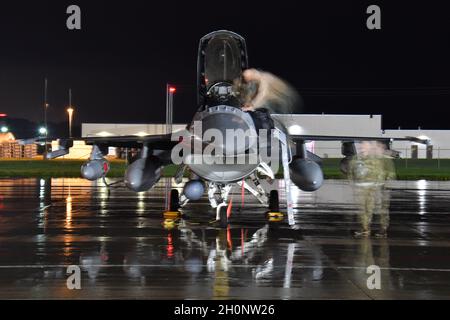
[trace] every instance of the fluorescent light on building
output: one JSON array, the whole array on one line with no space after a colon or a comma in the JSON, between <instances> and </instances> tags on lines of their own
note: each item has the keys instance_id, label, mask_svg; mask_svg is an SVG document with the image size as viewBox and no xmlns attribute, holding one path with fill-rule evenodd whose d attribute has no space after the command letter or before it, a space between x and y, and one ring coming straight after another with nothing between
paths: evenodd
<instances>
[{"instance_id":1,"label":"fluorescent light on building","mask_svg":"<svg viewBox=\"0 0 450 320\"><path fill-rule=\"evenodd\" d=\"M100 131L102 132L99 132L95 135L102 137L112 136L113 134L109 132L105 131Z\"/></svg>"},{"instance_id":2,"label":"fluorescent light on building","mask_svg":"<svg viewBox=\"0 0 450 320\"><path fill-rule=\"evenodd\" d=\"M296 135L302 134L303 130L301 127L302 126L297 125L293 125L291 126L290 126L288 130L289 132L289 134Z\"/></svg>"}]
</instances>

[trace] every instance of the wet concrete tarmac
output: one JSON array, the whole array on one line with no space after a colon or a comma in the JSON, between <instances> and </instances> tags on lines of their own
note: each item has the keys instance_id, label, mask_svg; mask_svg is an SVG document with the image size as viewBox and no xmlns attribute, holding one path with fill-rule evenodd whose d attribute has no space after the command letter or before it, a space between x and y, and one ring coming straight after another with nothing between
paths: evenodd
<instances>
[{"instance_id":1,"label":"wet concrete tarmac","mask_svg":"<svg viewBox=\"0 0 450 320\"><path fill-rule=\"evenodd\" d=\"M327 181L320 191L305 194L294 187L296 231L283 223L268 227L262 207L249 194L241 204L240 190L233 190L234 209L229 230L220 230L207 226L213 215L205 198L197 203L188 204L184 211L188 218L173 227L163 224L164 180L149 192L136 194L118 185L109 193L104 186L79 179L2 179L0 183L0 299L69 299L73 298L94 299L124 298L129 299L405 299L446 299L450 297L450 182L395 182L390 185L390 223L387 238L355 238L351 232L359 228L358 218L359 210L350 187L346 181ZM81 290L68 290L66 282L68 265L80 266L81 273ZM381 289L369 289L367 267L373 265L379 266ZM375 217L373 231L379 226ZM283 181L275 181L281 188Z\"/></svg>"}]
</instances>

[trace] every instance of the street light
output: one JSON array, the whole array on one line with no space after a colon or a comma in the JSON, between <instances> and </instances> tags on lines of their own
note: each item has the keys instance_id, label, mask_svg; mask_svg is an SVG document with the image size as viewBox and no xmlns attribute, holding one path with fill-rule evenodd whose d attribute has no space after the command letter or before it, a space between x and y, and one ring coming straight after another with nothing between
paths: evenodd
<instances>
[{"instance_id":1,"label":"street light","mask_svg":"<svg viewBox=\"0 0 450 320\"><path fill-rule=\"evenodd\" d=\"M69 106L67 109L68 114L69 130L69 138L73 137L72 136L72 124L73 114L74 110L72 106L72 93L70 88L69 90Z\"/></svg>"},{"instance_id":2,"label":"street light","mask_svg":"<svg viewBox=\"0 0 450 320\"><path fill-rule=\"evenodd\" d=\"M46 127L40 127L38 130L38 131L41 136L45 136L47 135L47 131Z\"/></svg>"},{"instance_id":3,"label":"street light","mask_svg":"<svg viewBox=\"0 0 450 320\"><path fill-rule=\"evenodd\" d=\"M173 98L175 91L176 93L176 89L174 86L167 84L166 87L166 134L171 134L172 132L173 112Z\"/></svg>"},{"instance_id":4,"label":"street light","mask_svg":"<svg viewBox=\"0 0 450 320\"><path fill-rule=\"evenodd\" d=\"M3 133L7 133L9 130L7 126L2 126L0 129L1 132Z\"/></svg>"},{"instance_id":5,"label":"street light","mask_svg":"<svg viewBox=\"0 0 450 320\"><path fill-rule=\"evenodd\" d=\"M67 110L68 114L69 130L69 136L71 139L72 135L72 122L74 109L70 106L69 107Z\"/></svg>"}]
</instances>

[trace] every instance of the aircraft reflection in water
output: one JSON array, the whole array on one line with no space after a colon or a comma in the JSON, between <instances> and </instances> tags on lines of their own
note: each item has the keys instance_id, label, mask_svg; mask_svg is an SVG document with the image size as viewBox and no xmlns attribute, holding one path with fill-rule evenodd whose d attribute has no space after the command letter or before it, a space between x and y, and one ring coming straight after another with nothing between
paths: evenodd
<instances>
[{"instance_id":1,"label":"aircraft reflection in water","mask_svg":"<svg viewBox=\"0 0 450 320\"><path fill-rule=\"evenodd\" d=\"M168 281L167 286L172 282L176 286L184 287L183 283L176 283L185 277L189 283L206 281L212 282L211 297L216 298L230 298L230 287L239 287L251 283L262 285L276 285L282 288L290 288L292 284L294 255L298 240L290 240L279 241L282 233L286 234L286 230L269 229L268 224L259 229L229 229L225 230L203 229L192 230L182 223L178 229L171 229L155 243L150 243L138 240L134 245L123 245L123 248L114 248L114 255L108 255L108 239L101 243L99 251L84 253L80 256L80 266L87 274L91 282L95 282L102 272L110 272L110 266L115 266L122 270L127 279L143 285L156 285L160 282ZM302 280L319 280L322 270L302 270Z\"/></svg>"},{"instance_id":2,"label":"aircraft reflection in water","mask_svg":"<svg viewBox=\"0 0 450 320\"><path fill-rule=\"evenodd\" d=\"M46 252L46 247L51 245L51 230L58 229L64 230L61 260L53 264L75 264L80 266L83 278L89 280L87 285L83 279L84 286L94 286L99 281L105 281L104 277L114 276L111 281L124 282L124 286L135 285L147 287L173 280L173 286L185 286L175 282L187 277L191 288L202 290L201 284L197 289L192 283L207 281L212 285L210 296L214 298L230 298L230 288L252 283L256 285L274 285L281 288L288 288L292 287L294 256L296 250L301 249L300 239L298 234L291 230L279 230L260 223L260 227L227 229L199 228L197 224L182 220L175 226L171 226L169 230L160 227L152 228L141 236L127 237L125 241L116 241L110 236L95 236L95 249L86 250L78 247L75 242L80 241L80 229L84 228L82 220L86 219L83 210L78 204L97 206L99 216L109 216L102 214L103 210L108 211L108 203L104 201L103 192L104 186L92 187L91 183L78 179L38 179L37 185L39 196L39 217L36 223L42 231L39 251ZM41 275L35 274L34 279L44 278L50 281L66 277L62 268L50 268ZM319 268L302 270L301 281L320 280L323 270ZM313 264L320 266L319 255ZM148 218L148 207L146 213Z\"/></svg>"},{"instance_id":3,"label":"aircraft reflection in water","mask_svg":"<svg viewBox=\"0 0 450 320\"><path fill-rule=\"evenodd\" d=\"M272 229L267 225L259 229L236 229L220 230L204 229L194 230L181 226L179 230L167 231L166 237L160 237L165 241L151 244L144 241L123 247L123 254L114 249L114 257L108 255L108 241L104 242L99 252L83 253L80 259L80 267L87 273L92 285L112 272L111 267L116 265L117 269L113 274L116 279L122 279L126 287L138 286L142 289L162 286L170 296L172 289L188 298L200 297L205 298L224 299L244 297L256 288L271 288L269 293L261 293L260 297L292 298L290 289L297 289L310 286L314 289L321 288L328 293L334 282L341 277L346 277L362 288L367 286L367 266L376 265L383 269L381 275L382 297L387 297L393 285L389 268L389 247L387 239L382 239L374 244L370 238L361 239L350 256L352 263L351 267L330 266L328 261L317 248L311 248L302 241L286 237L286 229L282 230ZM336 272L345 273L340 277Z\"/></svg>"},{"instance_id":4,"label":"aircraft reflection in water","mask_svg":"<svg viewBox=\"0 0 450 320\"><path fill-rule=\"evenodd\" d=\"M402 239L368 238L353 239L348 237L349 223L341 223L346 217L357 218L355 210L349 209L341 214L343 204L351 204L351 197L337 204L325 194L318 193L319 200L301 198L306 212L302 219L308 225L302 233L282 225L267 224L261 219L239 225L235 224L225 229L207 227L197 222L205 218L200 206L191 211L192 220L182 220L168 230L161 227L162 220L152 198L165 184L160 182L157 190L146 194L140 206L134 202L141 196L120 188L111 190L114 201L105 201L103 193L104 186L78 179L25 179L18 182L1 180L5 208L1 209L2 230L0 287L15 288L17 297L59 297L112 298L116 297L179 298L276 298L309 297L336 298L338 292L347 297L418 297L437 297L446 290L439 287L423 290L424 286L438 276L434 271L422 271L430 267L434 268L434 260L425 259L427 250L434 256L442 255L442 248L429 246L432 241L418 239L416 231L401 230L402 234L410 233ZM73 291L66 289L66 268L70 265L80 265L83 290ZM368 290L366 285L368 277L367 267L374 265L381 267L381 290ZM408 186L400 181L395 189L419 207L420 193L401 190ZM323 190L335 194L346 183L342 181L329 181ZM424 281L417 283L417 272L423 272ZM17 240L17 230L23 230L25 238ZM403 203L396 203L394 213L403 208ZM448 189L448 185L435 185L436 190ZM328 219L330 210L335 210L332 221ZM32 266L7 269L6 265L19 266ZM10 213L12 205L15 211L13 220ZM28 201L16 202L18 196ZM128 218L125 224L122 218L125 213ZM445 282L445 271L440 279ZM418 257L412 262L410 256ZM403 212L395 218L402 218ZM439 207L427 208L432 211Z\"/></svg>"}]
</instances>

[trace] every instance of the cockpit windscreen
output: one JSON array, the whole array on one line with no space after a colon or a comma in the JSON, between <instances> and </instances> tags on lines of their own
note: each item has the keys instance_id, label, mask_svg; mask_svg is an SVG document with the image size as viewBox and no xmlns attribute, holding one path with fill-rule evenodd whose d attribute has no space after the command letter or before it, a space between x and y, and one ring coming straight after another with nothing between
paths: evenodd
<instances>
[{"instance_id":1,"label":"cockpit windscreen","mask_svg":"<svg viewBox=\"0 0 450 320\"><path fill-rule=\"evenodd\" d=\"M206 83L208 88L213 85L219 82L225 82L232 83L234 79L240 77L241 73L241 54L240 49L236 41L231 36L225 35L219 35L210 40L205 51L205 73Z\"/></svg>"}]
</instances>

